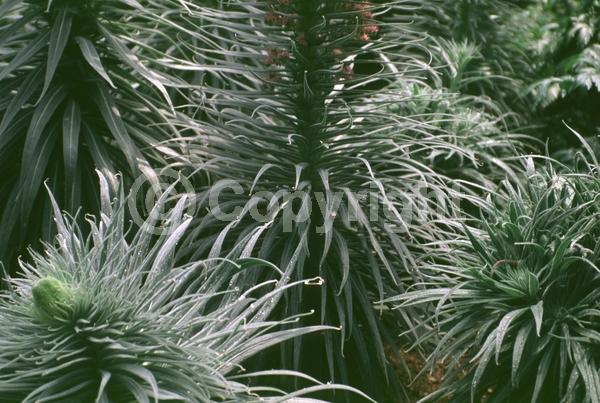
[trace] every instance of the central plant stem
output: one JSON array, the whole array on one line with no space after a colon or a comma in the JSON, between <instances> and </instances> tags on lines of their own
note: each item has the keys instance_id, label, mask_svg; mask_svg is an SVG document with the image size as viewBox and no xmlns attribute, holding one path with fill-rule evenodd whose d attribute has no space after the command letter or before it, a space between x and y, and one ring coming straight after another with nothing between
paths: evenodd
<instances>
[{"instance_id":1,"label":"central plant stem","mask_svg":"<svg viewBox=\"0 0 600 403\"><path fill-rule=\"evenodd\" d=\"M298 125L297 129L300 136L299 145L299 154L308 165L306 171L306 178L314 186L319 183L317 171L319 162L323 149L320 139L322 123L325 113L324 104L327 92L327 85L324 81L324 73L319 71L322 67L319 56L323 40L323 28L318 25L323 23L323 15L318 13L320 1L303 1L299 7L299 21L297 33L298 57L298 67L295 78L301 89L296 98Z\"/></svg>"},{"instance_id":2,"label":"central plant stem","mask_svg":"<svg viewBox=\"0 0 600 403\"><path fill-rule=\"evenodd\" d=\"M311 201L310 230L308 244L309 255L302 274L303 278L311 278L322 276L320 265L324 247L324 236L317 231L325 222L315 194L325 189L319 174L320 164L325 148L322 142L322 130L326 127L327 115L325 104L326 99L333 87L334 78L323 61L323 44L327 37L327 24L324 25L323 2L316 0L305 0L297 3L298 21L296 36L298 51L296 70L294 79L300 85L296 100L297 131L299 138L297 143L300 162L306 164L302 179L310 183ZM312 374L327 377L326 355L322 336L317 334L307 337L306 352L302 354L308 360L307 364L313 369ZM324 294L322 287L311 286L304 289L302 308L306 312L312 311L315 313L307 318L306 325L317 325L322 322L321 299ZM327 283L323 287L329 287Z\"/></svg>"}]
</instances>

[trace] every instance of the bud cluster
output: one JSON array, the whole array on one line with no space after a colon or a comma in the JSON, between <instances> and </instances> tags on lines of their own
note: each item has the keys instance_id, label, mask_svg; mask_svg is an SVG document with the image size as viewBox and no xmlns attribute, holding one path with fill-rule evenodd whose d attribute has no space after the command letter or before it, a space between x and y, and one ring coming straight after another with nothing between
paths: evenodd
<instances>
[{"instance_id":1,"label":"bud cluster","mask_svg":"<svg viewBox=\"0 0 600 403\"><path fill-rule=\"evenodd\" d=\"M290 61L296 59L297 53L302 54L309 52L322 64L324 68L337 71L336 79L346 79L351 78L353 73L352 64L347 60L364 42L376 39L379 32L379 27L374 19L373 6L369 0L353 1L328 1L307 3L291 0L269 0L264 20L267 25L279 28L291 37L293 43L286 49L268 49L265 58L265 65L280 70ZM271 73L270 77L275 78L276 74Z\"/></svg>"}]
</instances>

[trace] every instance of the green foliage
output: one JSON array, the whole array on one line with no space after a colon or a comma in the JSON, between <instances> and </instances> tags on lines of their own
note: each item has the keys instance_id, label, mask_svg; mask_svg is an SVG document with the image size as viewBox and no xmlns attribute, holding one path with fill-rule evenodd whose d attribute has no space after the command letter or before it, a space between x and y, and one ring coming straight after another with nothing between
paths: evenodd
<instances>
[{"instance_id":1,"label":"green foliage","mask_svg":"<svg viewBox=\"0 0 600 403\"><path fill-rule=\"evenodd\" d=\"M71 218L62 217L55 203L54 212L58 231L57 246L45 245L44 255L35 253L33 264L23 264L24 277L11 279L11 288L2 294L0 301L0 387L2 402L147 402L151 401L224 402L281 401L327 389L337 388L352 391L349 387L321 384L305 375L273 370L256 373L241 373L240 361L283 340L328 328L320 327L277 330L280 325L298 318L266 322L261 319L270 298L290 287L299 287L299 283L280 286L275 282L263 283L245 291L237 289L220 292L208 282L199 281L198 273L208 263L200 261L176 267L173 260L175 243L192 219L182 214L182 202L164 217L169 223L163 235L154 238L147 229L156 225L157 213L164 208L165 196L158 202L151 216L134 235L132 241L127 242L124 215L125 200L122 194L111 205L107 180L101 176L102 214L97 220L88 219L92 232L85 238ZM289 394L279 390L258 386L260 378L267 376L299 376L312 385ZM241 259L235 262L222 260L214 269L224 271L227 265L245 270L274 270L268 263L249 259ZM259 289L268 290L261 297L256 294ZM251 380L255 386L245 385Z\"/></svg>"},{"instance_id":2,"label":"green foliage","mask_svg":"<svg viewBox=\"0 0 600 403\"><path fill-rule=\"evenodd\" d=\"M593 89L600 90L600 78L597 73L600 56L598 46L598 18L597 14L600 9L600 3L596 1L548 1L545 8L539 7L539 18L544 24L541 28L535 45L543 61L538 67L546 77L532 88L540 107L546 107L557 99L566 97L580 88L589 91Z\"/></svg>"},{"instance_id":3,"label":"green foliage","mask_svg":"<svg viewBox=\"0 0 600 403\"><path fill-rule=\"evenodd\" d=\"M120 171L127 180L143 173L153 180L152 164L166 164L160 154L160 142L173 137L173 131L166 123L166 118L173 113L167 88L176 84L168 75L160 72L162 52L152 47L156 37L172 34L177 28L160 16L167 10L172 13L184 10L178 1L142 5L135 0L93 1L43 1L5 0L0 7L0 167L3 173L0 183L0 227L0 259L12 268L15 256L25 252L24 247L40 238L51 240L51 210L41 186L45 179L63 206L73 213L81 208L85 212L98 212L98 196L95 184L95 169L112 176Z\"/></svg>"},{"instance_id":4,"label":"green foliage","mask_svg":"<svg viewBox=\"0 0 600 403\"><path fill-rule=\"evenodd\" d=\"M594 158L600 141L583 144L593 164L580 157L580 130L588 137L599 127L600 59L598 0L401 0L264 0L258 1L0 0L0 258L11 271L9 288L0 299L0 401L280 401L305 394L337 401L367 398L351 388L320 383L337 380L362 388L382 403L404 397L389 363L394 346L412 338L429 356L429 368L445 359L447 381L432 397L450 397L458 401L598 401L599 281L600 250L598 165ZM552 155L573 165L551 161L537 172L524 153L546 154L544 140L549 139ZM145 223L134 210L148 207L147 187L159 198ZM33 244L32 259L24 258L18 276L15 263L27 244ZM109 202L120 187L132 188L132 195ZM129 213L140 228L125 226ZM72 218L62 217L56 205L62 205ZM185 186L185 197L170 195ZM40 191L44 182L52 197ZM165 187L166 177L178 181Z\"/></svg>"},{"instance_id":5,"label":"green foliage","mask_svg":"<svg viewBox=\"0 0 600 403\"><path fill-rule=\"evenodd\" d=\"M600 167L597 163L589 164L587 173L556 171L550 166L536 171L530 159L525 177L518 184L504 183L506 196L495 196L497 207L488 211L482 221L482 230L466 230L465 237L451 246L451 254L433 256L421 269L425 280L406 293L388 300L401 310L419 306L424 309L419 327L417 344L424 346L434 342L429 361L432 365L442 359L446 361L447 377L445 385L432 396L450 395L454 401L481 401L486 394L488 402L510 402L598 401L600 394L599 362L600 344L598 321L600 313L600 247L598 243L600 236Z\"/></svg>"},{"instance_id":6,"label":"green foliage","mask_svg":"<svg viewBox=\"0 0 600 403\"><path fill-rule=\"evenodd\" d=\"M433 164L437 172L444 172L455 178L468 178L475 183L493 187L505 174L512 175L518 170L514 163L514 156L539 147L539 141L524 131L523 123L530 120L527 100L523 98L525 83L530 80L533 73L526 45L531 42L529 30L531 23L525 16L523 7L531 2L492 0L470 0L458 1L432 0L417 8L413 16L415 27L427 33L425 44L431 58L424 78L436 91L430 95L421 90L407 101L404 110L408 110L415 105L418 110L429 115L425 120L433 126L428 130L434 133L441 129L441 135L461 148L469 151L466 159L452 151L447 153L434 152L435 158L428 158L424 163Z\"/></svg>"},{"instance_id":7,"label":"green foliage","mask_svg":"<svg viewBox=\"0 0 600 403\"><path fill-rule=\"evenodd\" d=\"M402 83L396 83L400 90L411 95L403 102L391 105L389 109L398 114L418 116L419 121L424 124L428 135L428 139L423 139L417 129L409 131L405 134L412 139L418 139L421 145L428 144L428 140L436 142L438 146L423 147L423 152L413 154L413 158L418 159L436 171L453 178L468 178L475 184L492 187L507 174L511 175L517 167L512 161L514 156L532 148L530 144L535 141L532 137L512 131L511 126L515 120L515 114L507 111L492 99L484 95L469 95L467 87L491 80L471 64L482 57L478 47L466 41L461 42L449 41L437 38L429 49L434 60L426 75L433 84L429 87L410 83L402 87Z\"/></svg>"},{"instance_id":8,"label":"green foliage","mask_svg":"<svg viewBox=\"0 0 600 403\"><path fill-rule=\"evenodd\" d=\"M312 310L316 313L303 323L341 326L341 335L330 333L319 339L297 339L290 345L283 346L281 355L287 366L308 369L321 378L356 382L382 401L394 393L387 380L392 379L383 345L392 344L391 333L395 328L383 325L390 317L374 310L373 303L419 277L413 270L416 257L427 242L435 243L448 228L438 222L454 214L453 198L463 198L467 187L430 168L419 155L452 154L460 158L476 158L483 149L472 151L455 139L453 129L435 132L433 121L442 115L432 110L401 109L411 97L397 87L429 90L419 76L424 73L426 56L418 42L420 38L394 16L411 8L395 2L372 3L316 0L297 2L261 2L251 5L237 1L224 3L221 9L192 7L192 16L204 22L193 42L197 52L208 64L202 67L205 85L190 92L191 104L198 104L197 122L182 122L185 128L198 131L189 149L189 163L210 173L213 184L200 189L195 204L202 213L192 224L178 254L183 261L224 256L231 258L255 256L281 266L286 280L295 281L321 276L325 286L309 290L291 289L277 309L280 318ZM235 285L246 286L270 279L269 273L249 272L236 276ZM376 375L365 378L361 370L365 365ZM220 218L217 209L230 215L227 219ZM212 86L213 77L219 77L218 85Z\"/></svg>"},{"instance_id":9,"label":"green foliage","mask_svg":"<svg viewBox=\"0 0 600 403\"><path fill-rule=\"evenodd\" d=\"M517 111L524 114L528 107L522 98L524 84L532 75L531 61L527 47L531 22L522 16L522 8L532 2L527 0L433 0L426 2L422 10L418 8L415 17L416 26L431 35L432 56L436 58L438 51L443 58L433 65L438 68L450 62L444 54L458 51L463 54L454 58L466 64L458 66L469 75L459 86L449 86L451 90L470 95L484 95L490 98L506 112ZM453 68L451 77L455 82L457 78Z\"/></svg>"},{"instance_id":10,"label":"green foliage","mask_svg":"<svg viewBox=\"0 0 600 403\"><path fill-rule=\"evenodd\" d=\"M557 130L563 120L586 136L593 136L600 125L597 112L600 102L600 39L598 35L599 23L600 2L594 0L579 1L561 0L544 2L532 7L528 10L529 18L535 22L536 29L532 30L533 35L528 46L533 54L533 66L536 72L536 79L530 82L528 90L534 102L534 123L540 126L538 136L544 139L550 139L551 150L555 151L570 147L578 148L578 141L568 134L567 129Z\"/></svg>"}]
</instances>

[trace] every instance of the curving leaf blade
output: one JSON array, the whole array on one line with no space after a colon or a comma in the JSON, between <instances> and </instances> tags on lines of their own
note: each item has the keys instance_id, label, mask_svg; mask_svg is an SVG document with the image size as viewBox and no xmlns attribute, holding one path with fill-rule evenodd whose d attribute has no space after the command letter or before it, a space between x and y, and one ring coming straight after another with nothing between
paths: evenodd
<instances>
[{"instance_id":1,"label":"curving leaf blade","mask_svg":"<svg viewBox=\"0 0 600 403\"><path fill-rule=\"evenodd\" d=\"M78 35L75 39L86 61L112 88L116 88L103 66L99 55L94 45L91 41L86 38L79 36Z\"/></svg>"},{"instance_id":2,"label":"curving leaf blade","mask_svg":"<svg viewBox=\"0 0 600 403\"><path fill-rule=\"evenodd\" d=\"M78 174L77 169L79 150L79 140L81 125L81 114L79 104L71 99L67 104L63 116L62 126L63 138L63 155L65 174L65 188L67 192L68 199L72 208L76 206L76 193L75 189Z\"/></svg>"},{"instance_id":3,"label":"curving leaf blade","mask_svg":"<svg viewBox=\"0 0 600 403\"><path fill-rule=\"evenodd\" d=\"M72 16L64 9L59 11L53 26L51 30L47 62L44 85L40 99L43 98L51 83L67 43L70 34L72 23Z\"/></svg>"}]
</instances>

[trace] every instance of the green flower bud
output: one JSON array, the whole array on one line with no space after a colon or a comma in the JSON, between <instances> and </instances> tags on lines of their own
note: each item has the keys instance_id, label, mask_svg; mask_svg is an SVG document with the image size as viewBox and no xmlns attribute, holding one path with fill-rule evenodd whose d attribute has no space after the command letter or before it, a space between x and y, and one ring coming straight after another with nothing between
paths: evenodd
<instances>
[{"instance_id":1,"label":"green flower bud","mask_svg":"<svg viewBox=\"0 0 600 403\"><path fill-rule=\"evenodd\" d=\"M64 315L72 304L73 300L73 292L64 284L52 277L47 277L39 280L33 287L32 292L34 305L39 314L46 319L50 319Z\"/></svg>"}]
</instances>

